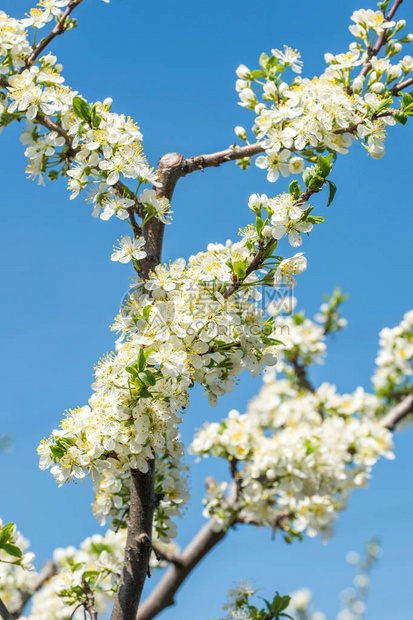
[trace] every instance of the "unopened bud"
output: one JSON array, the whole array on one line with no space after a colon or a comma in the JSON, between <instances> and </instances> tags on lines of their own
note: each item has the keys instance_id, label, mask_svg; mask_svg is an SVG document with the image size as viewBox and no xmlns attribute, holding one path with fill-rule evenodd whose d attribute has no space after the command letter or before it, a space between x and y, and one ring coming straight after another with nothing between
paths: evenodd
<instances>
[{"instance_id":1,"label":"unopened bud","mask_svg":"<svg viewBox=\"0 0 413 620\"><path fill-rule=\"evenodd\" d=\"M396 25L394 33L396 33L405 28L406 24L406 20L402 19L396 23Z\"/></svg>"},{"instance_id":2,"label":"unopened bud","mask_svg":"<svg viewBox=\"0 0 413 620\"><path fill-rule=\"evenodd\" d=\"M242 64L241 63L236 70L236 74L239 78L244 79L248 79L252 78L250 69L246 66Z\"/></svg>"},{"instance_id":3,"label":"unopened bud","mask_svg":"<svg viewBox=\"0 0 413 620\"><path fill-rule=\"evenodd\" d=\"M357 93L362 91L363 86L364 82L364 76L357 76L353 81L352 86L352 90Z\"/></svg>"},{"instance_id":4,"label":"unopened bud","mask_svg":"<svg viewBox=\"0 0 413 620\"><path fill-rule=\"evenodd\" d=\"M247 138L245 129L241 126L236 126L234 130L235 133L238 138L244 141L247 141Z\"/></svg>"},{"instance_id":5,"label":"unopened bud","mask_svg":"<svg viewBox=\"0 0 413 620\"><path fill-rule=\"evenodd\" d=\"M383 83L379 82L376 82L370 86L370 91L377 93L381 92L385 87Z\"/></svg>"}]
</instances>

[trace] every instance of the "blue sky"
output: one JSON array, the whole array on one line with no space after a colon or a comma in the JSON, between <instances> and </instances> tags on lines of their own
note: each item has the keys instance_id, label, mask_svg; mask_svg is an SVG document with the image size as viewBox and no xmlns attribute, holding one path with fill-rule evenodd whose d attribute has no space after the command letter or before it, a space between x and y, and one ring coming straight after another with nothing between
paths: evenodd
<instances>
[{"instance_id":1,"label":"blue sky","mask_svg":"<svg viewBox=\"0 0 413 620\"><path fill-rule=\"evenodd\" d=\"M50 474L38 471L36 446L59 423L63 410L86 403L89 396L93 365L103 353L113 348L113 337L108 328L128 285L129 269L109 261L112 245L125 229L119 221L95 221L81 197L72 202L62 181L44 188L25 180L25 159L18 139L20 127L9 127L0 137L2 224L0 246L2 270L1 370L2 388L0 432L13 435L14 451L0 455L0 516L7 521L16 521L42 563L56 546L74 545L100 528L91 515L92 494L89 485L68 485L59 490ZM146 153L153 166L165 152L177 151L187 156L219 150L234 142L233 126L253 124L252 114L238 106L234 85L236 67L242 62L254 69L261 52L286 43L302 52L305 77L322 72L324 52L338 53L346 49L351 39L347 28L352 11L362 7L356 2L248 2L211 0L207 3L157 1L113 0L108 6L97 0L86 0L77 10L79 28L56 40L50 48L64 65L67 83L91 101L113 96L115 111L127 113L140 123ZM331 342L327 362L313 371L314 382L333 381L342 392L370 385L380 328L397 324L412 304L411 268L412 194L411 190L412 128L410 123L390 130L384 159L375 162L356 146L336 164L332 177L338 187L337 198L327 212L325 195L314 201L327 223L317 227L303 245L309 265L296 290L299 303L311 315L317 309L321 296L339 285L351 295L344 311L350 326ZM411 619L412 532L410 525L413 512L411 447L413 431L396 435L396 461L378 464L369 490L357 492L337 524L335 537L324 547L318 539L288 546L279 538L272 542L268 531L244 527L231 534L189 579L177 598L179 605L161 616L166 619L217 617L226 591L236 579L252 580L269 595L276 589L283 593L305 586L314 590L315 606L333 619L339 607L338 592L351 583L352 570L344 561L347 550L360 550L373 534L382 538L384 555L374 575L366 620ZM174 223L166 232L164 259L171 259L203 249L208 242L235 238L239 227L251 221L246 201L252 192L281 193L285 185L270 186L262 172L254 167L244 173L232 163L181 179L173 199ZM216 420L234 406L242 410L261 382L246 379L235 393L227 396L211 411L200 391L195 389L183 426L185 440L207 419ZM192 500L178 539L184 545L202 524L200 505L205 475L220 472L220 465L207 461L193 469ZM20 18L31 7L27 0L2 0L1 9ZM413 6L405 2L399 12L413 28Z\"/></svg>"}]
</instances>

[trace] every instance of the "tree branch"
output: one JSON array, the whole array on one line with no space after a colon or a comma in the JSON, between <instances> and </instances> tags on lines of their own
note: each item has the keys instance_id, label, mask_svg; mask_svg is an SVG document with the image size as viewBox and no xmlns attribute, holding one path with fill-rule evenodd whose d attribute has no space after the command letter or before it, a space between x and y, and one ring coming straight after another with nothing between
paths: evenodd
<instances>
[{"instance_id":1,"label":"tree branch","mask_svg":"<svg viewBox=\"0 0 413 620\"><path fill-rule=\"evenodd\" d=\"M180 556L170 552L161 549L157 546L153 544L152 545L152 549L155 555L158 560L162 560L172 564L181 565L182 565L182 561Z\"/></svg>"},{"instance_id":2,"label":"tree branch","mask_svg":"<svg viewBox=\"0 0 413 620\"><path fill-rule=\"evenodd\" d=\"M246 275L242 278L240 278L233 282L223 293L223 297L227 299L239 289L250 274L257 270L262 266L263 258L266 253L276 242L276 240L272 238L264 245L262 245L246 270ZM295 203L298 205L302 205L308 201L312 194L319 192L321 190L313 190L308 188Z\"/></svg>"},{"instance_id":3,"label":"tree branch","mask_svg":"<svg viewBox=\"0 0 413 620\"><path fill-rule=\"evenodd\" d=\"M226 535L226 531L215 531L213 521L208 521L189 544L180 556L181 561L180 565L175 564L169 568L161 580L140 607L137 618L139 620L150 620L164 609L174 604L174 596L182 584L197 565Z\"/></svg>"},{"instance_id":4,"label":"tree branch","mask_svg":"<svg viewBox=\"0 0 413 620\"><path fill-rule=\"evenodd\" d=\"M83 0L72 0L68 5L66 9L50 33L43 39L40 42L34 49L31 55L27 58L26 62L26 66L32 65L41 53L49 44L54 38L64 33L66 29L65 22L71 13Z\"/></svg>"},{"instance_id":5,"label":"tree branch","mask_svg":"<svg viewBox=\"0 0 413 620\"><path fill-rule=\"evenodd\" d=\"M20 592L20 601L18 607L13 610L13 614L14 618L19 618L23 612L26 605L33 595L52 577L56 574L57 568L53 562L49 560L44 565L39 574L32 590L26 590Z\"/></svg>"},{"instance_id":6,"label":"tree branch","mask_svg":"<svg viewBox=\"0 0 413 620\"><path fill-rule=\"evenodd\" d=\"M129 515L127 521L128 529L123 569L113 610L111 616L111 620L133 620L136 616L144 583L149 570L149 561L151 550L151 543L153 516L156 502L154 490L155 468L155 463L152 459L148 464L149 468L147 473L143 474L138 470L131 470L131 491Z\"/></svg>"},{"instance_id":7,"label":"tree branch","mask_svg":"<svg viewBox=\"0 0 413 620\"><path fill-rule=\"evenodd\" d=\"M14 620L13 616L12 616L3 602L1 598L0 599L0 615L3 619L4 620Z\"/></svg>"},{"instance_id":8,"label":"tree branch","mask_svg":"<svg viewBox=\"0 0 413 620\"><path fill-rule=\"evenodd\" d=\"M413 84L413 77L410 78L400 83L395 85L391 90L391 92L398 96L399 92Z\"/></svg>"},{"instance_id":9,"label":"tree branch","mask_svg":"<svg viewBox=\"0 0 413 620\"><path fill-rule=\"evenodd\" d=\"M85 600L84 605L85 609L89 614L91 620L97 620L98 618L97 612L94 606L94 594L86 580L83 581L83 586L85 593Z\"/></svg>"},{"instance_id":10,"label":"tree branch","mask_svg":"<svg viewBox=\"0 0 413 620\"><path fill-rule=\"evenodd\" d=\"M299 387L314 394L316 390L309 380L307 374L306 366L299 363L296 358L291 361L293 366Z\"/></svg>"},{"instance_id":11,"label":"tree branch","mask_svg":"<svg viewBox=\"0 0 413 620\"><path fill-rule=\"evenodd\" d=\"M387 41L387 31L388 30L384 29L379 36L373 48L369 48L369 59L374 56L377 56L379 52L383 46ZM402 4L403 0L395 0L395 1L388 14L386 18L387 21L391 21L397 10L401 4ZM369 60L363 67L359 75L360 76L365 77L370 70L372 66Z\"/></svg>"},{"instance_id":12,"label":"tree branch","mask_svg":"<svg viewBox=\"0 0 413 620\"><path fill-rule=\"evenodd\" d=\"M394 430L397 424L405 417L413 411L413 394L409 394L399 403L392 408L380 421L381 425L390 430Z\"/></svg>"}]
</instances>

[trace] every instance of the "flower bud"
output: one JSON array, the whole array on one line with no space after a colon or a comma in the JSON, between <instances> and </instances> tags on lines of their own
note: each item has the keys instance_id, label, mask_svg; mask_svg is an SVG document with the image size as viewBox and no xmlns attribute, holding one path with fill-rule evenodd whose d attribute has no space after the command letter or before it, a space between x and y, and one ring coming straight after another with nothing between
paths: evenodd
<instances>
[{"instance_id":1,"label":"flower bud","mask_svg":"<svg viewBox=\"0 0 413 620\"><path fill-rule=\"evenodd\" d=\"M383 83L379 82L376 82L370 86L370 91L377 93L381 92L385 87Z\"/></svg>"},{"instance_id":2,"label":"flower bud","mask_svg":"<svg viewBox=\"0 0 413 620\"><path fill-rule=\"evenodd\" d=\"M242 64L241 63L236 70L236 74L239 78L244 79L251 79L252 75L250 69L246 66Z\"/></svg>"},{"instance_id":3,"label":"flower bud","mask_svg":"<svg viewBox=\"0 0 413 620\"><path fill-rule=\"evenodd\" d=\"M402 19L396 23L394 34L405 28L406 24L406 20Z\"/></svg>"},{"instance_id":4,"label":"flower bud","mask_svg":"<svg viewBox=\"0 0 413 620\"><path fill-rule=\"evenodd\" d=\"M235 133L238 138L246 142L247 138L245 129L241 126L236 126L234 130Z\"/></svg>"},{"instance_id":5,"label":"flower bud","mask_svg":"<svg viewBox=\"0 0 413 620\"><path fill-rule=\"evenodd\" d=\"M267 225L265 226L264 226L261 233L264 238L268 239L272 237L272 227Z\"/></svg>"},{"instance_id":6,"label":"flower bud","mask_svg":"<svg viewBox=\"0 0 413 620\"><path fill-rule=\"evenodd\" d=\"M364 81L365 80L364 76L358 76L353 80L352 85L352 90L357 93L361 91L363 87Z\"/></svg>"},{"instance_id":7,"label":"flower bud","mask_svg":"<svg viewBox=\"0 0 413 620\"><path fill-rule=\"evenodd\" d=\"M392 81L398 78L402 75L402 69L400 65L392 65L387 71L387 83Z\"/></svg>"},{"instance_id":8,"label":"flower bud","mask_svg":"<svg viewBox=\"0 0 413 620\"><path fill-rule=\"evenodd\" d=\"M407 73L413 70L413 57L409 55L406 55L399 63L402 69Z\"/></svg>"}]
</instances>

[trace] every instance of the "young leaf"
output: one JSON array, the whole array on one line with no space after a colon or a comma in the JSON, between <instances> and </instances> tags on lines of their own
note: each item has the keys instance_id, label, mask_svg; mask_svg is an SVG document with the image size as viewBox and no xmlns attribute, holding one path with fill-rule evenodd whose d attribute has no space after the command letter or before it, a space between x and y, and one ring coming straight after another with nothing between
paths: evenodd
<instances>
[{"instance_id":1,"label":"young leaf","mask_svg":"<svg viewBox=\"0 0 413 620\"><path fill-rule=\"evenodd\" d=\"M88 122L91 118L91 112L89 107L86 101L79 97L75 96L72 102L73 110L77 117Z\"/></svg>"},{"instance_id":2,"label":"young leaf","mask_svg":"<svg viewBox=\"0 0 413 620\"><path fill-rule=\"evenodd\" d=\"M136 368L132 366L127 366L126 365L125 370L133 376L136 377L138 376L138 372Z\"/></svg>"},{"instance_id":3,"label":"young leaf","mask_svg":"<svg viewBox=\"0 0 413 620\"><path fill-rule=\"evenodd\" d=\"M140 372L139 372L138 376L144 385L153 386L156 384L156 380L155 376L151 371L147 370L144 371Z\"/></svg>"},{"instance_id":4,"label":"young leaf","mask_svg":"<svg viewBox=\"0 0 413 620\"><path fill-rule=\"evenodd\" d=\"M402 93L403 108L408 108L413 101L413 96L408 93Z\"/></svg>"},{"instance_id":5,"label":"young leaf","mask_svg":"<svg viewBox=\"0 0 413 620\"><path fill-rule=\"evenodd\" d=\"M235 261L233 264L234 273L235 272L239 279L241 279L245 278L246 274L246 261Z\"/></svg>"},{"instance_id":6,"label":"young leaf","mask_svg":"<svg viewBox=\"0 0 413 620\"><path fill-rule=\"evenodd\" d=\"M324 157L320 155L317 159L317 166L319 170L324 178L327 177L331 170L332 166L332 165L328 158Z\"/></svg>"},{"instance_id":7,"label":"young leaf","mask_svg":"<svg viewBox=\"0 0 413 620\"><path fill-rule=\"evenodd\" d=\"M139 371L143 371L145 369L146 363L146 359L145 354L142 348L141 348L139 352L138 363L138 367Z\"/></svg>"},{"instance_id":8,"label":"young leaf","mask_svg":"<svg viewBox=\"0 0 413 620\"><path fill-rule=\"evenodd\" d=\"M257 216L256 221L256 229L258 234L260 235L263 229L264 225L264 223L261 217Z\"/></svg>"},{"instance_id":9,"label":"young leaf","mask_svg":"<svg viewBox=\"0 0 413 620\"><path fill-rule=\"evenodd\" d=\"M400 111L396 111L393 116L396 121L403 125L405 125L408 119L407 115L404 112Z\"/></svg>"},{"instance_id":10,"label":"young leaf","mask_svg":"<svg viewBox=\"0 0 413 620\"><path fill-rule=\"evenodd\" d=\"M262 69L264 70L266 69L269 58L267 54L263 53L262 53L259 59L259 63Z\"/></svg>"},{"instance_id":11,"label":"young leaf","mask_svg":"<svg viewBox=\"0 0 413 620\"><path fill-rule=\"evenodd\" d=\"M7 553L12 556L20 559L23 555L21 550L16 545L7 543L2 546L3 550Z\"/></svg>"},{"instance_id":12,"label":"young leaf","mask_svg":"<svg viewBox=\"0 0 413 620\"><path fill-rule=\"evenodd\" d=\"M321 216L308 216L306 221L307 221L313 224L321 223L325 221L323 217Z\"/></svg>"},{"instance_id":13,"label":"young leaf","mask_svg":"<svg viewBox=\"0 0 413 620\"><path fill-rule=\"evenodd\" d=\"M305 169L302 174L302 177L303 181L307 187L308 187L313 177L313 172L309 169Z\"/></svg>"},{"instance_id":14,"label":"young leaf","mask_svg":"<svg viewBox=\"0 0 413 620\"><path fill-rule=\"evenodd\" d=\"M4 526L0 531L0 547L1 547L10 540L11 540L14 532L15 527L15 523L9 523Z\"/></svg>"},{"instance_id":15,"label":"young leaf","mask_svg":"<svg viewBox=\"0 0 413 620\"><path fill-rule=\"evenodd\" d=\"M329 186L329 196L328 200L327 207L330 206L330 205L334 199L337 189L335 183L329 180L327 180L327 182Z\"/></svg>"}]
</instances>

